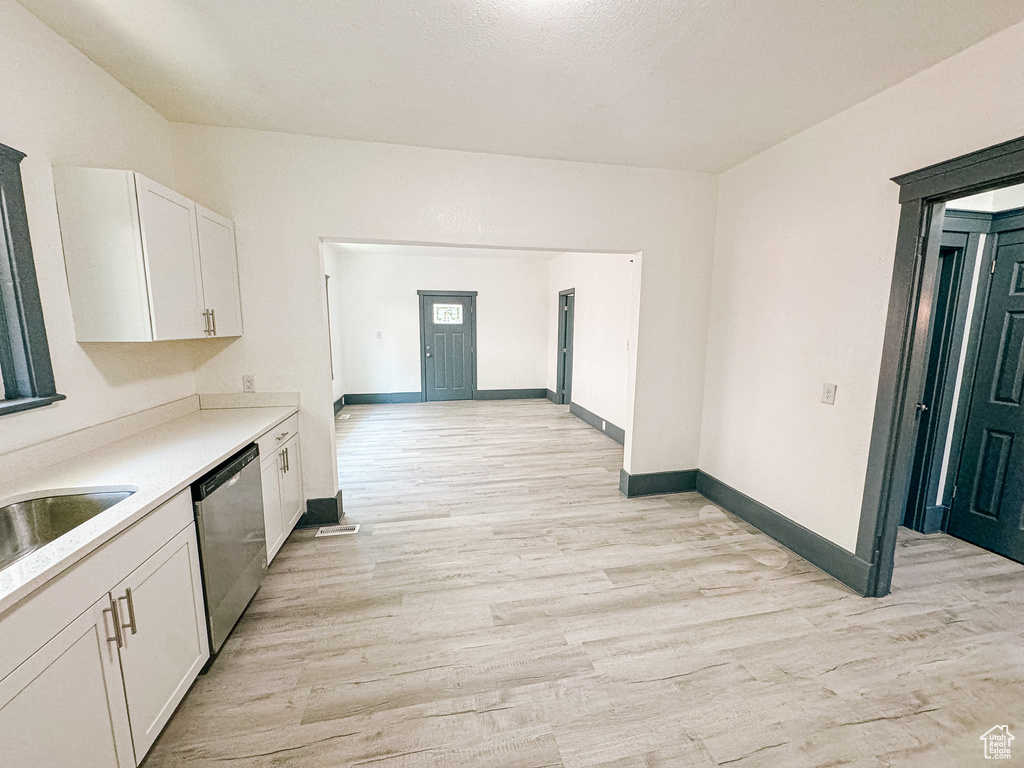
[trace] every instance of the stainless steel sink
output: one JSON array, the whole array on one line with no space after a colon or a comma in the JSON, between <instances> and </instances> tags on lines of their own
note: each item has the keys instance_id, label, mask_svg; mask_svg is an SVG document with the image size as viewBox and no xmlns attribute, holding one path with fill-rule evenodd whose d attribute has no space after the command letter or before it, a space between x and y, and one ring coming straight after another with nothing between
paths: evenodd
<instances>
[{"instance_id":1,"label":"stainless steel sink","mask_svg":"<svg viewBox=\"0 0 1024 768\"><path fill-rule=\"evenodd\" d=\"M0 508L0 570L23 558L43 546L51 542L132 495L135 490L115 489L104 489L99 491L62 493L14 502Z\"/></svg>"}]
</instances>

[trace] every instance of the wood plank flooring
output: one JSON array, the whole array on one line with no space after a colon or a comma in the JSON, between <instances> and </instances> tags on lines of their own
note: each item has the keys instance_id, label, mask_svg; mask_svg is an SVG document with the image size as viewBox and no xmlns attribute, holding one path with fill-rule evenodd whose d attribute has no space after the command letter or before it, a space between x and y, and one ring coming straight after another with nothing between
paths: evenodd
<instances>
[{"instance_id":1,"label":"wood plank flooring","mask_svg":"<svg viewBox=\"0 0 1024 768\"><path fill-rule=\"evenodd\" d=\"M314 539L312 530L294 532L273 564L264 585L208 674L199 678L144 766L296 766L580 768L819 766L966 766L986 764L979 735L1004 722L1024 742L1024 567L949 537L902 533L892 595L876 601L862 598L695 493L627 500L616 491L622 447L546 400L346 407L338 424L338 462L348 521L364 526L357 536Z\"/></svg>"}]
</instances>

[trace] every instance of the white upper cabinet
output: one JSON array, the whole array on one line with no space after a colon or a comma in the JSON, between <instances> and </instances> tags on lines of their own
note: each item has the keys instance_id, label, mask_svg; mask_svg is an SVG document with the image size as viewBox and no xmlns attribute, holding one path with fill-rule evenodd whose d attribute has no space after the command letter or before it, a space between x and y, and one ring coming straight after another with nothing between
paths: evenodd
<instances>
[{"instance_id":1,"label":"white upper cabinet","mask_svg":"<svg viewBox=\"0 0 1024 768\"><path fill-rule=\"evenodd\" d=\"M203 290L205 298L205 308L211 313L209 319L212 336L240 336L242 332L242 322L234 227L230 220L204 207L196 205L196 212Z\"/></svg>"},{"instance_id":2,"label":"white upper cabinet","mask_svg":"<svg viewBox=\"0 0 1024 768\"><path fill-rule=\"evenodd\" d=\"M77 338L81 341L152 341L241 335L241 316L233 226L230 221L142 175L128 171L81 168L54 168L55 189Z\"/></svg>"},{"instance_id":3,"label":"white upper cabinet","mask_svg":"<svg viewBox=\"0 0 1024 768\"><path fill-rule=\"evenodd\" d=\"M203 277L200 266L197 220L193 201L135 173L142 246L148 285L153 340L201 338L206 335Z\"/></svg>"}]
</instances>

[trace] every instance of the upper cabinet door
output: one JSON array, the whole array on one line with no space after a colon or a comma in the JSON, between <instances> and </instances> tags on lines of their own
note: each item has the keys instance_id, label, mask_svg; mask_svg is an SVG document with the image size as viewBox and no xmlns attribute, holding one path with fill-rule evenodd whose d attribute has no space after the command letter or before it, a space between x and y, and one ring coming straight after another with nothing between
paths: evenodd
<instances>
[{"instance_id":1,"label":"upper cabinet door","mask_svg":"<svg viewBox=\"0 0 1024 768\"><path fill-rule=\"evenodd\" d=\"M206 309L212 313L210 317L211 336L240 336L242 332L242 321L234 227L232 222L219 214L197 205L196 210L203 290Z\"/></svg>"},{"instance_id":2,"label":"upper cabinet door","mask_svg":"<svg viewBox=\"0 0 1024 768\"><path fill-rule=\"evenodd\" d=\"M143 252L146 263L154 340L201 338L207 336L195 209L195 204L187 198L136 173L136 179Z\"/></svg>"}]
</instances>

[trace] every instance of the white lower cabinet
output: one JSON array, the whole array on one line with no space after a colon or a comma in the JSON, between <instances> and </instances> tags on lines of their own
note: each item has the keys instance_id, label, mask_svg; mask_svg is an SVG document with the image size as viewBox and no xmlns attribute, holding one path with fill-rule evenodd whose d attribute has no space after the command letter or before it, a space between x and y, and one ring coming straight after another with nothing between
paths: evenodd
<instances>
[{"instance_id":1,"label":"white lower cabinet","mask_svg":"<svg viewBox=\"0 0 1024 768\"><path fill-rule=\"evenodd\" d=\"M111 768L133 768L136 764L127 714L110 595L105 595L89 609L0 682L0 765L40 768Z\"/></svg>"},{"instance_id":2,"label":"white lower cabinet","mask_svg":"<svg viewBox=\"0 0 1024 768\"><path fill-rule=\"evenodd\" d=\"M268 564L272 560L302 515L304 504L302 491L298 433L293 433L290 438L268 455L261 457L261 478L263 487L264 515L267 537Z\"/></svg>"},{"instance_id":3,"label":"white lower cabinet","mask_svg":"<svg viewBox=\"0 0 1024 768\"><path fill-rule=\"evenodd\" d=\"M271 561L285 539L281 510L281 492L282 458L274 454L269 458L264 458L261 462L261 476L267 548L268 565Z\"/></svg>"},{"instance_id":4,"label":"white lower cabinet","mask_svg":"<svg viewBox=\"0 0 1024 768\"><path fill-rule=\"evenodd\" d=\"M123 646L120 650L125 692L135 752L141 757L146 754L209 657L209 649L195 529L186 528L114 589L122 625Z\"/></svg>"},{"instance_id":5,"label":"white lower cabinet","mask_svg":"<svg viewBox=\"0 0 1024 768\"><path fill-rule=\"evenodd\" d=\"M185 490L0 618L0 766L31 766L35 768L132 768L140 763L209 657L205 610L190 492ZM25 658L30 644L38 649Z\"/></svg>"},{"instance_id":6,"label":"white lower cabinet","mask_svg":"<svg viewBox=\"0 0 1024 768\"><path fill-rule=\"evenodd\" d=\"M286 532L285 536L293 530L304 510L304 502L302 490L299 443L297 434L285 444L285 468L281 484L282 506L282 518Z\"/></svg>"}]
</instances>

